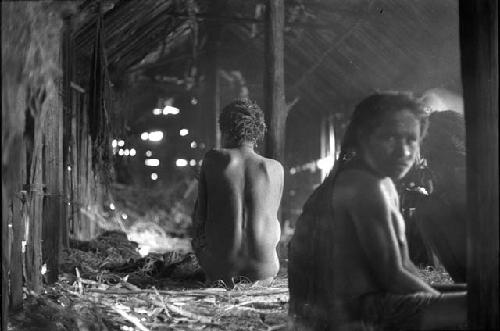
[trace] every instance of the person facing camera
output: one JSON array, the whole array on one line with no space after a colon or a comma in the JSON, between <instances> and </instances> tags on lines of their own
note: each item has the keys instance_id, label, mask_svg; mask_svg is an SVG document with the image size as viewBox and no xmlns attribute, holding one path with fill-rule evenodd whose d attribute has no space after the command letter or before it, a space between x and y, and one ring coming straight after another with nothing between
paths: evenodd
<instances>
[{"instance_id":1,"label":"person facing camera","mask_svg":"<svg viewBox=\"0 0 500 331\"><path fill-rule=\"evenodd\" d=\"M242 278L252 281L271 282L279 270L277 247L280 237L280 226L277 216L283 189L284 170L278 161L266 158L256 153L254 149L265 133L266 127L263 113L257 104L247 99L240 99L230 103L221 112L219 122L222 138L222 148L209 150L204 157L201 168L198 187L198 195L194 213L192 246L201 266L209 281L223 280L227 287L232 288L235 280Z\"/></svg>"},{"instance_id":2,"label":"person facing camera","mask_svg":"<svg viewBox=\"0 0 500 331\"><path fill-rule=\"evenodd\" d=\"M394 183L403 178L413 165L419 152L419 145L427 130L427 114L419 103L411 95L403 93L381 93L367 97L356 106L342 143L339 158L330 174L308 199L298 220L289 248L289 264L290 314L295 330L352 330L361 328L390 330L455 329L466 324L466 292L441 293L423 280L409 256L404 220L399 207L399 198Z\"/></svg>"}]
</instances>

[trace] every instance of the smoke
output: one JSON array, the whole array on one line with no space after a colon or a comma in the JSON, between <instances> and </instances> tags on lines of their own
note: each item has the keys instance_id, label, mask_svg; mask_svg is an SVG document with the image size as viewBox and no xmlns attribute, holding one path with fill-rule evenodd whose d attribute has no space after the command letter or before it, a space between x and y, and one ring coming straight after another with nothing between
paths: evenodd
<instances>
[{"instance_id":1,"label":"smoke","mask_svg":"<svg viewBox=\"0 0 500 331\"><path fill-rule=\"evenodd\" d=\"M137 242L139 245L139 252L143 255L147 255L149 252L164 253L168 251L185 251L183 252L191 251L190 243L188 239L180 238L173 238L168 236L163 228L153 222L143 221L139 220L126 230L128 240Z\"/></svg>"},{"instance_id":2,"label":"smoke","mask_svg":"<svg viewBox=\"0 0 500 331\"><path fill-rule=\"evenodd\" d=\"M87 219L95 224L99 230L105 231L123 231L127 236L128 240L133 241L138 243L139 253L144 256L151 252L160 253L164 253L170 251L191 252L192 250L189 238L180 238L170 237L165 230L159 224L152 220L150 220L132 217L125 220L122 213L116 213L110 216L105 213L99 212L97 207L91 207L89 208L80 208L81 214L86 216ZM78 238L81 240L84 238Z\"/></svg>"},{"instance_id":3,"label":"smoke","mask_svg":"<svg viewBox=\"0 0 500 331\"><path fill-rule=\"evenodd\" d=\"M460 95L443 88L433 88L425 91L420 99L423 103L433 111L437 111L452 110L461 114L463 114L463 97Z\"/></svg>"}]
</instances>

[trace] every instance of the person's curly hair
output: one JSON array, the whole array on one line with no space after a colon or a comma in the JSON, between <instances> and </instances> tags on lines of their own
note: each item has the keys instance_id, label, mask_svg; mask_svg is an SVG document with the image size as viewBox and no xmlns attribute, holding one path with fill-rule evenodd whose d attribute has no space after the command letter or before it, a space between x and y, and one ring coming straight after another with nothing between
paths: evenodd
<instances>
[{"instance_id":1,"label":"person's curly hair","mask_svg":"<svg viewBox=\"0 0 500 331\"><path fill-rule=\"evenodd\" d=\"M240 144L246 141L256 143L262 139L266 130L266 126L264 118L264 114L260 107L254 102L248 99L238 99L233 101L224 107L219 117L220 132L228 134L230 140L237 144Z\"/></svg>"}]
</instances>

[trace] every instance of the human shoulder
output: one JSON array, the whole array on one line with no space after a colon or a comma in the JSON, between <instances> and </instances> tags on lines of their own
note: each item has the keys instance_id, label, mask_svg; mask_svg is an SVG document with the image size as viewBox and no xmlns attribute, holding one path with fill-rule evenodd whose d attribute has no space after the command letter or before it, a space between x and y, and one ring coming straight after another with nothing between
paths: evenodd
<instances>
[{"instance_id":1,"label":"human shoulder","mask_svg":"<svg viewBox=\"0 0 500 331\"><path fill-rule=\"evenodd\" d=\"M282 178L284 175L284 169L281 163L275 159L267 158L264 157L259 155L260 161L262 165L263 166L270 172L271 172L276 175L280 175Z\"/></svg>"},{"instance_id":2,"label":"human shoulder","mask_svg":"<svg viewBox=\"0 0 500 331\"><path fill-rule=\"evenodd\" d=\"M278 161L274 159L268 158L264 158L263 156L263 158L268 166L271 167L272 167L281 171L284 171L282 164Z\"/></svg>"},{"instance_id":3,"label":"human shoulder","mask_svg":"<svg viewBox=\"0 0 500 331\"><path fill-rule=\"evenodd\" d=\"M387 181L391 180L387 178L380 178L365 170L355 169L349 169L341 172L338 176L335 184L336 186L337 196L338 196L349 205L356 208L360 208L364 206L378 208L386 208L388 203L388 198L390 189L390 185Z\"/></svg>"},{"instance_id":4,"label":"human shoulder","mask_svg":"<svg viewBox=\"0 0 500 331\"><path fill-rule=\"evenodd\" d=\"M226 149L216 149L214 148L205 153L204 160L203 162L206 163L204 162L215 160L219 160L223 158L227 158L230 157L230 154L228 150Z\"/></svg>"}]
</instances>

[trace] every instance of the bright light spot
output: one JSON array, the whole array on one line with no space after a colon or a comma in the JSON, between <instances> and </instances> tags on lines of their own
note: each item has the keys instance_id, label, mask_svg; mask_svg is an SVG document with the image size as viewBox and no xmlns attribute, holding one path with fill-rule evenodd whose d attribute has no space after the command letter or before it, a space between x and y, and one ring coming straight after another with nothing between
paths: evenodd
<instances>
[{"instance_id":1,"label":"bright light spot","mask_svg":"<svg viewBox=\"0 0 500 331\"><path fill-rule=\"evenodd\" d=\"M203 160L200 160L198 163L199 166L201 166L203 162Z\"/></svg>"},{"instance_id":2,"label":"bright light spot","mask_svg":"<svg viewBox=\"0 0 500 331\"><path fill-rule=\"evenodd\" d=\"M124 154L126 156L128 156L130 153L129 149L125 149Z\"/></svg>"},{"instance_id":3,"label":"bright light spot","mask_svg":"<svg viewBox=\"0 0 500 331\"><path fill-rule=\"evenodd\" d=\"M149 254L149 246L143 245L141 245L138 249L139 254L143 257Z\"/></svg>"},{"instance_id":4,"label":"bright light spot","mask_svg":"<svg viewBox=\"0 0 500 331\"><path fill-rule=\"evenodd\" d=\"M41 274L44 275L47 271L47 265L45 264L44 263L41 267Z\"/></svg>"},{"instance_id":5,"label":"bright light spot","mask_svg":"<svg viewBox=\"0 0 500 331\"><path fill-rule=\"evenodd\" d=\"M290 174L293 175L296 173L296 169L295 168L291 168L290 170Z\"/></svg>"},{"instance_id":6,"label":"bright light spot","mask_svg":"<svg viewBox=\"0 0 500 331\"><path fill-rule=\"evenodd\" d=\"M115 205L112 203L110 203L109 207L111 210L115 210Z\"/></svg>"},{"instance_id":7,"label":"bright light spot","mask_svg":"<svg viewBox=\"0 0 500 331\"><path fill-rule=\"evenodd\" d=\"M159 159L145 159L145 165L148 166L155 167L159 166L160 162Z\"/></svg>"},{"instance_id":8,"label":"bright light spot","mask_svg":"<svg viewBox=\"0 0 500 331\"><path fill-rule=\"evenodd\" d=\"M135 156L136 155L136 151L133 147L131 150L130 148L130 156Z\"/></svg>"},{"instance_id":9,"label":"bright light spot","mask_svg":"<svg viewBox=\"0 0 500 331\"><path fill-rule=\"evenodd\" d=\"M152 152L149 150L148 151L147 150L145 154L147 157L151 157L152 156Z\"/></svg>"},{"instance_id":10,"label":"bright light spot","mask_svg":"<svg viewBox=\"0 0 500 331\"><path fill-rule=\"evenodd\" d=\"M189 163L190 166L195 166L196 164L196 160L192 159L191 159Z\"/></svg>"},{"instance_id":11,"label":"bright light spot","mask_svg":"<svg viewBox=\"0 0 500 331\"><path fill-rule=\"evenodd\" d=\"M179 167L183 167L188 165L188 161L185 159L177 159L176 162L176 166Z\"/></svg>"},{"instance_id":12,"label":"bright light spot","mask_svg":"<svg viewBox=\"0 0 500 331\"><path fill-rule=\"evenodd\" d=\"M428 191L424 188L422 187L418 187L417 190L418 192L424 195L429 195Z\"/></svg>"},{"instance_id":13,"label":"bright light spot","mask_svg":"<svg viewBox=\"0 0 500 331\"><path fill-rule=\"evenodd\" d=\"M122 145L123 147L125 142L123 140L119 140L118 142L118 146L122 147Z\"/></svg>"},{"instance_id":14,"label":"bright light spot","mask_svg":"<svg viewBox=\"0 0 500 331\"><path fill-rule=\"evenodd\" d=\"M317 167L322 170L330 170L333 166L335 161L333 156L329 156L318 160L316 162Z\"/></svg>"},{"instance_id":15,"label":"bright light spot","mask_svg":"<svg viewBox=\"0 0 500 331\"><path fill-rule=\"evenodd\" d=\"M68 166L67 169L69 171L71 171L71 166Z\"/></svg>"},{"instance_id":16,"label":"bright light spot","mask_svg":"<svg viewBox=\"0 0 500 331\"><path fill-rule=\"evenodd\" d=\"M143 132L141 135L141 140L145 140L144 141L149 139L149 133L147 132Z\"/></svg>"},{"instance_id":17,"label":"bright light spot","mask_svg":"<svg viewBox=\"0 0 500 331\"><path fill-rule=\"evenodd\" d=\"M114 139L112 141L112 147L115 148L117 147L117 141L118 140Z\"/></svg>"},{"instance_id":18,"label":"bright light spot","mask_svg":"<svg viewBox=\"0 0 500 331\"><path fill-rule=\"evenodd\" d=\"M151 179L154 181L158 179L158 177L157 173L151 173Z\"/></svg>"},{"instance_id":19,"label":"bright light spot","mask_svg":"<svg viewBox=\"0 0 500 331\"><path fill-rule=\"evenodd\" d=\"M128 218L128 215L124 213L120 216L125 220Z\"/></svg>"},{"instance_id":20,"label":"bright light spot","mask_svg":"<svg viewBox=\"0 0 500 331\"><path fill-rule=\"evenodd\" d=\"M154 109L153 110L153 114L156 115L160 115L162 113L162 109L156 108Z\"/></svg>"},{"instance_id":21,"label":"bright light spot","mask_svg":"<svg viewBox=\"0 0 500 331\"><path fill-rule=\"evenodd\" d=\"M149 133L149 140L152 141L161 141L163 138L163 132L161 131L154 131Z\"/></svg>"},{"instance_id":22,"label":"bright light spot","mask_svg":"<svg viewBox=\"0 0 500 331\"><path fill-rule=\"evenodd\" d=\"M180 110L178 108L168 105L166 105L163 109L162 113L164 114L162 115L166 115L170 114L175 115L179 114Z\"/></svg>"},{"instance_id":23,"label":"bright light spot","mask_svg":"<svg viewBox=\"0 0 500 331\"><path fill-rule=\"evenodd\" d=\"M192 105L197 105L198 103L198 99L194 97L192 97L191 102Z\"/></svg>"},{"instance_id":24,"label":"bright light spot","mask_svg":"<svg viewBox=\"0 0 500 331\"><path fill-rule=\"evenodd\" d=\"M120 149L118 153L119 155L123 155L124 154L124 150L122 149Z\"/></svg>"},{"instance_id":25,"label":"bright light spot","mask_svg":"<svg viewBox=\"0 0 500 331\"><path fill-rule=\"evenodd\" d=\"M196 141L192 141L190 145L190 147L194 149L195 147L196 149L197 145Z\"/></svg>"},{"instance_id":26,"label":"bright light spot","mask_svg":"<svg viewBox=\"0 0 500 331\"><path fill-rule=\"evenodd\" d=\"M12 222L11 224L10 222L8 225L9 228L12 228L13 226Z\"/></svg>"},{"instance_id":27,"label":"bright light spot","mask_svg":"<svg viewBox=\"0 0 500 331\"><path fill-rule=\"evenodd\" d=\"M179 132L180 136L185 136L189 134L189 130L187 129L181 129Z\"/></svg>"}]
</instances>

